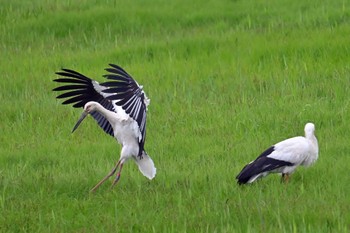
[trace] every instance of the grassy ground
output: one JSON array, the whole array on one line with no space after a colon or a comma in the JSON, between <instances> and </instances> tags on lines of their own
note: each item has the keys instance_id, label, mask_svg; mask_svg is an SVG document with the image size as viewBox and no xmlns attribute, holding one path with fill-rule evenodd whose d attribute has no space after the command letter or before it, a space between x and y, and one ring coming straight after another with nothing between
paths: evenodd
<instances>
[{"instance_id":1,"label":"grassy ground","mask_svg":"<svg viewBox=\"0 0 350 233\"><path fill-rule=\"evenodd\" d=\"M349 42L350 28L350 3L341 0L283 1L113 1L109 0L51 1L44 0L28 1L2 1L0 9L0 98L1 102L0 141L0 232L341 232L350 232L349 163L350 110L349 106L350 52ZM146 148L156 164L158 174L152 182L144 178L132 162L126 164L119 185L110 191L107 183L94 195L87 192L110 170L119 157L120 147L89 118L74 135L69 133L82 111L60 104L51 90L55 87L54 72L63 67L77 70L99 81L103 81L102 75L109 62L119 64L132 74L144 87L151 100L149 109ZM234 178L243 166L272 144L288 137L303 134L304 124L309 121L315 122L320 148L319 161L309 169L299 168L288 185L281 185L277 175L272 175L255 184L241 187L236 184Z\"/></svg>"}]
</instances>

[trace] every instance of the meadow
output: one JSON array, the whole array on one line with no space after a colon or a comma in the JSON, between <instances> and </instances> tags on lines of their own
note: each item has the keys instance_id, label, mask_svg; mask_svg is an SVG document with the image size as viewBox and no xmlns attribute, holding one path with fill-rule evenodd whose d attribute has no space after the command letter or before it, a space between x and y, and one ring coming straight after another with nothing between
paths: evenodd
<instances>
[{"instance_id":1,"label":"meadow","mask_svg":"<svg viewBox=\"0 0 350 233\"><path fill-rule=\"evenodd\" d=\"M349 140L350 134L350 3L343 0L268 0L207 1L77 0L37 0L31 1L7 0L0 2L0 99L1 103L0 140L0 232L350 232ZM134 162L125 164L120 182L112 191L108 181L93 195L88 192L112 168L119 157L120 147L113 138L104 133L90 117L72 135L71 130L83 110L61 105L52 89L58 85L52 81L61 68L74 69L100 82L104 81L103 75L109 63L119 64L141 84L151 100L148 113L146 149L157 167L157 176L151 181L142 176ZM241 186L236 184L235 177L244 166L272 144L289 137L303 135L304 124L308 122L315 122L320 149L319 160L310 168L298 168L288 184L281 184L279 175L271 175L251 185Z\"/></svg>"}]
</instances>

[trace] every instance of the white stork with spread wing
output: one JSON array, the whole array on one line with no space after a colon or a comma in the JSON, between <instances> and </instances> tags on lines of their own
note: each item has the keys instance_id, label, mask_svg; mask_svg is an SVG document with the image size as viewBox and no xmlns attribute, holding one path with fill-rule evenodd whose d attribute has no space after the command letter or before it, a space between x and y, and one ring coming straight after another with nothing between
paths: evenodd
<instances>
[{"instance_id":1,"label":"white stork with spread wing","mask_svg":"<svg viewBox=\"0 0 350 233\"><path fill-rule=\"evenodd\" d=\"M137 164L141 173L149 179L153 179L156 174L156 169L153 162L144 149L146 132L146 117L147 107L150 102L142 88L125 70L116 65L110 64L111 67L106 69L109 73L103 76L110 80L101 84L75 71L68 69L62 69L62 71L55 73L63 77L53 80L57 82L64 84L52 90L55 91L66 91L56 98L68 98L61 104L73 104L73 107L78 108L84 107L84 111L80 118L74 127L72 132L74 132L86 116L90 114L97 122L100 127L108 134L114 137L122 146L120 158L115 166L110 173L99 182L91 191L94 191L103 183L116 172L119 167L116 177L112 185L112 188L119 180L123 165L128 159L132 158Z\"/></svg>"}]
</instances>

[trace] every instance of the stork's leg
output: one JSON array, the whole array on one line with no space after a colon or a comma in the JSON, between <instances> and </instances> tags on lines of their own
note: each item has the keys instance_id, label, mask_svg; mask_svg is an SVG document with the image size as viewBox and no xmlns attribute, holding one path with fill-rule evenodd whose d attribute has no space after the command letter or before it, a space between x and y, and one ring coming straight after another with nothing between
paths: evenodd
<instances>
[{"instance_id":1,"label":"stork's leg","mask_svg":"<svg viewBox=\"0 0 350 233\"><path fill-rule=\"evenodd\" d=\"M91 192L95 192L99 187L101 185L110 177L115 173L117 169L121 162L120 159L118 162L111 172L98 183L94 188L89 191Z\"/></svg>"},{"instance_id":2,"label":"stork's leg","mask_svg":"<svg viewBox=\"0 0 350 233\"><path fill-rule=\"evenodd\" d=\"M116 185L120 178L121 172L123 167L123 163L121 163L119 171L116 176L116 177L111 187L112 188Z\"/></svg>"},{"instance_id":3,"label":"stork's leg","mask_svg":"<svg viewBox=\"0 0 350 233\"><path fill-rule=\"evenodd\" d=\"M287 173L283 173L282 176L282 180L281 181L285 183L288 183L289 179L289 174Z\"/></svg>"}]
</instances>

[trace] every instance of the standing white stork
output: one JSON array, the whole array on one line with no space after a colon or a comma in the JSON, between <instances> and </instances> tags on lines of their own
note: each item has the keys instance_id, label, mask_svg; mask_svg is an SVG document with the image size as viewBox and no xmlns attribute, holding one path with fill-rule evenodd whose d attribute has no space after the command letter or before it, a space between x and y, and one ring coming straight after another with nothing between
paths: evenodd
<instances>
[{"instance_id":1,"label":"standing white stork","mask_svg":"<svg viewBox=\"0 0 350 233\"><path fill-rule=\"evenodd\" d=\"M78 108L84 107L84 111L72 131L73 133L88 114L89 114L95 119L100 127L108 134L114 137L122 146L120 158L115 166L110 173L99 182L91 191L94 191L103 183L116 172L119 167L116 177L112 185L112 187L118 182L124 163L131 158L136 162L142 174L148 178L153 179L156 173L156 169L152 160L148 155L144 148L146 132L146 115L147 107L150 102L142 88L127 72L117 65L110 64L111 68L104 69L110 73L103 76L112 81L101 83L101 84L75 71L67 69L62 69L62 71L55 73L63 77L53 80L57 82L65 84L52 90L55 91L67 91L56 98L69 98L61 104L74 104L73 107Z\"/></svg>"},{"instance_id":2,"label":"standing white stork","mask_svg":"<svg viewBox=\"0 0 350 233\"><path fill-rule=\"evenodd\" d=\"M290 176L299 165L308 166L312 165L318 159L318 141L314 134L315 128L314 123L307 123L304 129L305 133L305 137L300 136L287 139L272 146L266 150L258 157L253 161L246 165L236 177L238 184L243 184L250 183L271 173L282 173L282 181L287 182Z\"/></svg>"}]
</instances>

